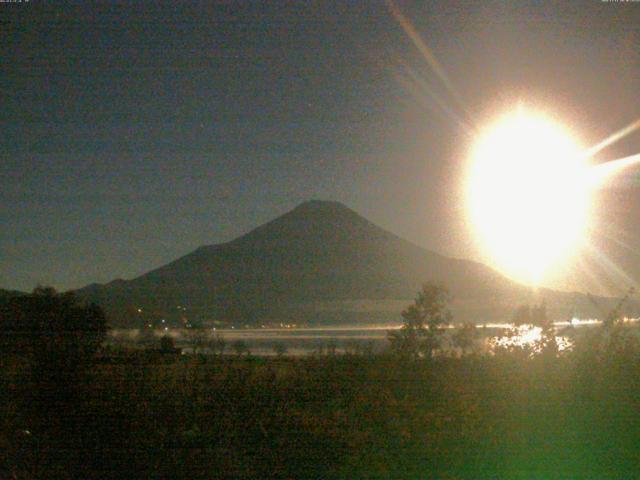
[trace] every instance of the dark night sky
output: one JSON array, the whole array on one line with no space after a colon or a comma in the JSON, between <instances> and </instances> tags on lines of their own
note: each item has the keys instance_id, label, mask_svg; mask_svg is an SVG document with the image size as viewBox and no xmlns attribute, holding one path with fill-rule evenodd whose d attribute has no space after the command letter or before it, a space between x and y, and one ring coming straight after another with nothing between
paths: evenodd
<instances>
[{"instance_id":1,"label":"dark night sky","mask_svg":"<svg viewBox=\"0 0 640 480\"><path fill-rule=\"evenodd\" d=\"M470 138L454 119L465 114L479 124L521 101L556 115L577 132L585 144L592 144L640 117L640 3L603 3L598 0L553 2L403 2L399 4L447 72L464 105L457 103L414 47L382 1L343 2L31 2L16 4L0 3L1 70L0 205L0 287L27 290L42 282L63 289L138 275L203 245L229 240L311 198L340 200L371 220L419 244L455 256L480 258L470 243L460 199L460 186ZM640 191L632 174L603 203L602 230L624 236L624 249L602 240L608 254L639 280ZM640 134L636 133L605 152L600 161L640 152ZM434 93L406 87L413 70ZM565 279L554 279L552 285L573 285Z\"/></svg>"}]
</instances>

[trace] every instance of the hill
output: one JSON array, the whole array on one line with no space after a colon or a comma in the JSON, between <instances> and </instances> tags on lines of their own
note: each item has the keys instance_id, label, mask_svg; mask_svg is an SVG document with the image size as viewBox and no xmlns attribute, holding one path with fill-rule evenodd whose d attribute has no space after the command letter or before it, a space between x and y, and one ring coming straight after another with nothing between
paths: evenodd
<instances>
[{"instance_id":1,"label":"hill","mask_svg":"<svg viewBox=\"0 0 640 480\"><path fill-rule=\"evenodd\" d=\"M535 292L506 278L485 265L467 260L449 258L417 246L375 225L338 202L310 201L230 242L202 247L183 257L132 280L118 280L102 285L94 284L77 291L78 296L102 304L116 324L129 325L160 317L171 319L187 318L191 321L220 321L237 325L287 322L312 324L383 323L399 321L399 311L410 301L421 284L427 281L439 282L449 287L454 299L451 307L457 320L471 320L481 323L509 319L515 306L544 298L555 317L567 317L573 313L582 316L599 315L585 295L544 290ZM603 309L612 304L611 300L599 299Z\"/></svg>"}]
</instances>

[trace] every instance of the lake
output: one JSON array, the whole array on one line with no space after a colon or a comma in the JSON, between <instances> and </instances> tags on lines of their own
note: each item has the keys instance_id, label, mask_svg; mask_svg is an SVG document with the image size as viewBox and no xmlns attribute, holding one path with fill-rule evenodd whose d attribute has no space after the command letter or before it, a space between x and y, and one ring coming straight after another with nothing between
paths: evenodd
<instances>
[{"instance_id":1,"label":"lake","mask_svg":"<svg viewBox=\"0 0 640 480\"><path fill-rule=\"evenodd\" d=\"M223 338L226 343L226 353L234 353L233 345L242 341L253 355L264 356L276 355L276 351L285 349L287 355L299 356L312 354L373 352L378 353L388 348L387 331L400 327L396 325L379 326L324 327L310 328L244 328L210 329L200 332L200 341L206 344L216 338ZM475 349L482 352L500 346L506 347L513 346L534 345L540 338L540 328L527 325L516 327L508 323L494 323L476 326L478 331L475 342ZM138 329L117 329L110 332L109 344L154 343L164 334L171 336L179 347L187 354L192 352L193 338L193 330L167 328L166 332L160 329L153 332L151 339L148 333L144 341ZM555 322L556 340L560 349L570 348L576 331L598 325L600 321L575 319L570 322ZM444 335L445 345L454 329L447 328ZM211 352L207 347L201 349L204 353ZM626 322L637 322L637 319L630 319Z\"/></svg>"}]
</instances>

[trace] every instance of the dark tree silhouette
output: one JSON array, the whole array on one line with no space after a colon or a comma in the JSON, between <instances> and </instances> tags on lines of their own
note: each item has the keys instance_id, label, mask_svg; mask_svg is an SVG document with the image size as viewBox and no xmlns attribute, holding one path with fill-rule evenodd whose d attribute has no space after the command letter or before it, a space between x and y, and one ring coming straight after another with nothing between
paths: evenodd
<instances>
[{"instance_id":1,"label":"dark tree silhouette","mask_svg":"<svg viewBox=\"0 0 640 480\"><path fill-rule=\"evenodd\" d=\"M477 336L477 330L476 325L470 322L466 322L463 324L458 326L453 336L453 342L456 347L460 348L462 355L467 354L471 349Z\"/></svg>"},{"instance_id":2,"label":"dark tree silhouette","mask_svg":"<svg viewBox=\"0 0 640 480\"><path fill-rule=\"evenodd\" d=\"M531 309L529 305L520 305L515 309L513 316L513 322L515 326L531 324Z\"/></svg>"},{"instance_id":3,"label":"dark tree silhouette","mask_svg":"<svg viewBox=\"0 0 640 480\"><path fill-rule=\"evenodd\" d=\"M280 342L277 342L273 344L273 350L275 354L279 357L281 357L286 354L288 350L287 347L284 343Z\"/></svg>"},{"instance_id":4,"label":"dark tree silhouette","mask_svg":"<svg viewBox=\"0 0 640 480\"><path fill-rule=\"evenodd\" d=\"M175 342L173 338L167 335L165 335L161 337L160 342L160 351L164 353L171 353L175 352L176 348L175 347Z\"/></svg>"},{"instance_id":5,"label":"dark tree silhouette","mask_svg":"<svg viewBox=\"0 0 640 480\"><path fill-rule=\"evenodd\" d=\"M3 352L8 352L29 357L37 370L51 373L75 371L90 360L106 337L107 327L106 317L102 309L94 304L81 304L72 293L59 294L51 287L37 287L31 294L13 298L3 306L0 312L0 345Z\"/></svg>"},{"instance_id":6,"label":"dark tree silhouette","mask_svg":"<svg viewBox=\"0 0 640 480\"><path fill-rule=\"evenodd\" d=\"M234 341L232 345L233 350L235 351L238 357L242 356L245 353L249 355L250 351L245 341L240 339L235 341Z\"/></svg>"},{"instance_id":7,"label":"dark tree silhouette","mask_svg":"<svg viewBox=\"0 0 640 480\"><path fill-rule=\"evenodd\" d=\"M600 310L602 321L601 328L594 329L584 335L583 342L579 346L580 354L584 356L589 356L598 355L603 359L609 359L626 355L635 352L639 345L637 335L631 330L625 326L624 317L624 308L627 303L636 292L635 288L631 287L623 297L619 299L616 305L609 310L603 309L593 296L589 295L589 299L598 310Z\"/></svg>"},{"instance_id":8,"label":"dark tree silhouette","mask_svg":"<svg viewBox=\"0 0 640 480\"><path fill-rule=\"evenodd\" d=\"M388 336L392 348L396 353L412 356L416 358L422 355L429 359L440 346L443 328L450 323L452 316L447 307L450 297L447 289L440 285L428 283L423 286L413 304L407 307L402 313L404 321L403 326L398 330L389 331Z\"/></svg>"},{"instance_id":9,"label":"dark tree silhouette","mask_svg":"<svg viewBox=\"0 0 640 480\"><path fill-rule=\"evenodd\" d=\"M216 353L223 357L227 344L227 343L223 335L216 333L210 339L209 344L210 348L214 354Z\"/></svg>"},{"instance_id":10,"label":"dark tree silhouette","mask_svg":"<svg viewBox=\"0 0 640 480\"><path fill-rule=\"evenodd\" d=\"M208 331L203 328L191 328L187 330L187 338L193 350L193 353L196 354L201 353L208 343L209 339Z\"/></svg>"},{"instance_id":11,"label":"dark tree silhouette","mask_svg":"<svg viewBox=\"0 0 640 480\"><path fill-rule=\"evenodd\" d=\"M530 325L541 328L540 339L536 342L537 346L536 350L542 353L553 355L557 355L558 351L558 347L556 339L556 330L552 320L548 318L546 304L544 300L539 304L535 305L521 305L515 310L513 318L513 323L518 326L523 325Z\"/></svg>"}]
</instances>

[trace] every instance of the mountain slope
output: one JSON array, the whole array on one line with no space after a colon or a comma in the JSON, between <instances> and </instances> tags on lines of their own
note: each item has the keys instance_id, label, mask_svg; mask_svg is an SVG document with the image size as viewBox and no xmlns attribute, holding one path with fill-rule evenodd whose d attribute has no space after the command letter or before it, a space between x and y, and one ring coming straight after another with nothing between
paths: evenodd
<instances>
[{"instance_id":1,"label":"mountain slope","mask_svg":"<svg viewBox=\"0 0 640 480\"><path fill-rule=\"evenodd\" d=\"M510 281L488 267L475 262L448 258L419 247L376 226L343 205L335 202L310 201L228 243L201 247L187 255L130 281L118 280L105 285L92 285L76 292L82 297L102 304L117 322L126 324L136 318L138 308L153 315L174 318L184 315L185 306L191 319L206 320L216 319L238 324L286 321L319 323L350 322L371 323L398 320L401 307L409 301L424 281L435 281L448 286L454 297L453 310L459 320L489 321L503 319L520 303L533 301L529 289ZM552 308L563 307L557 314L568 315L570 309L577 308L588 314L589 305L584 296L547 291L543 294Z\"/></svg>"}]
</instances>

